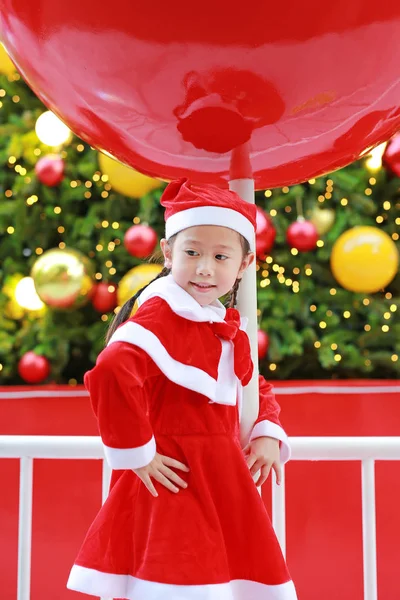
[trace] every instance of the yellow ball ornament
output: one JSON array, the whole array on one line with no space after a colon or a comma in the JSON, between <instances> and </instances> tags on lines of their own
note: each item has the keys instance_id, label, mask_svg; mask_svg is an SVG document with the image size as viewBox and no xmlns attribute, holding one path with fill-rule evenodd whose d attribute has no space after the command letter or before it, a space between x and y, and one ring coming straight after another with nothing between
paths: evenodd
<instances>
[{"instance_id":1,"label":"yellow ball ornament","mask_svg":"<svg viewBox=\"0 0 400 600\"><path fill-rule=\"evenodd\" d=\"M73 249L60 249L56 248L46 252L38 258L33 267L31 273L35 286L36 291L41 300L48 306L58 309L80 308L90 299L94 283L94 268L90 259L80 252Z\"/></svg>"},{"instance_id":2,"label":"yellow ball ornament","mask_svg":"<svg viewBox=\"0 0 400 600\"><path fill-rule=\"evenodd\" d=\"M331 256L331 267L334 277L342 287L353 292L366 293L374 293L382 289L390 283L398 271L399 257L396 247L392 239L386 233L375 227L369 226L357 226L343 233L334 244Z\"/></svg>"},{"instance_id":3,"label":"yellow ball ornament","mask_svg":"<svg viewBox=\"0 0 400 600\"><path fill-rule=\"evenodd\" d=\"M108 182L116 192L126 196L138 199L161 186L163 182L143 174L119 162L104 154L99 153L99 166L102 173L108 176Z\"/></svg>"},{"instance_id":4,"label":"yellow ball ornament","mask_svg":"<svg viewBox=\"0 0 400 600\"><path fill-rule=\"evenodd\" d=\"M133 268L124 275L119 284L117 294L118 300L118 304L120 307L142 288L151 282L161 271L163 267L155 264L143 264ZM137 311L136 302L132 314Z\"/></svg>"},{"instance_id":5,"label":"yellow ball ornament","mask_svg":"<svg viewBox=\"0 0 400 600\"><path fill-rule=\"evenodd\" d=\"M13 75L16 71L16 68L8 55L8 54L3 45L3 44L0 43L0 74L5 74L3 75L9 76Z\"/></svg>"}]
</instances>

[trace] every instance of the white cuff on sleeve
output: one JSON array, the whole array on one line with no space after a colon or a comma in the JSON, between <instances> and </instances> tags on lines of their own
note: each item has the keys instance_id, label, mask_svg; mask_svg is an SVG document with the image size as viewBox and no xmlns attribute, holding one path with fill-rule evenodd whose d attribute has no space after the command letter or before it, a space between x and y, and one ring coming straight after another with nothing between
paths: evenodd
<instances>
[{"instance_id":1,"label":"white cuff on sleeve","mask_svg":"<svg viewBox=\"0 0 400 600\"><path fill-rule=\"evenodd\" d=\"M255 425L253 429L250 437L250 441L256 438L266 436L271 437L277 439L281 441L280 454L281 464L285 464L290 458L291 454L291 450L288 437L284 430L277 424L267 420L264 420L259 422Z\"/></svg>"},{"instance_id":2,"label":"white cuff on sleeve","mask_svg":"<svg viewBox=\"0 0 400 600\"><path fill-rule=\"evenodd\" d=\"M103 444L104 451L106 459L111 468L115 470L130 469L136 469L145 466L151 462L156 453L156 445L154 435L149 442L142 446L128 449L118 449L109 447Z\"/></svg>"}]
</instances>

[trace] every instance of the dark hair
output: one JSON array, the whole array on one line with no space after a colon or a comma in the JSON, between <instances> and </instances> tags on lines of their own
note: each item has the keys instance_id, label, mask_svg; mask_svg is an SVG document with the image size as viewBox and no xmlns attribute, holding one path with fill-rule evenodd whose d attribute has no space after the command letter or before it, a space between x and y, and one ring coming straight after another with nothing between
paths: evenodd
<instances>
[{"instance_id":1,"label":"dark hair","mask_svg":"<svg viewBox=\"0 0 400 600\"><path fill-rule=\"evenodd\" d=\"M170 274L171 269L164 267L160 273L148 284L142 288L137 292L125 303L114 317L107 331L106 337L105 341L107 345L116 329L123 323L129 319L133 308L136 301L144 290L152 283L158 279L166 276ZM225 304L226 307L235 308L237 301L237 296L241 279L236 279ZM247 240L243 236L239 234L244 258L250 251L250 246ZM173 245L178 234L169 237L168 244ZM156 262L152 256L151 262Z\"/></svg>"}]
</instances>

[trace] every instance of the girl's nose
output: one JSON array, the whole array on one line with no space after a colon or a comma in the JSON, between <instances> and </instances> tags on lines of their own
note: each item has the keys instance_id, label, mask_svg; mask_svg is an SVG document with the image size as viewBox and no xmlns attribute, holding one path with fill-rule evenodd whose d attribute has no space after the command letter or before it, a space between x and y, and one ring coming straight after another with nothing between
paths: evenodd
<instances>
[{"instance_id":1,"label":"girl's nose","mask_svg":"<svg viewBox=\"0 0 400 600\"><path fill-rule=\"evenodd\" d=\"M207 276L212 276L213 274L213 269L211 260L208 260L203 258L198 263L196 271L198 275Z\"/></svg>"}]
</instances>

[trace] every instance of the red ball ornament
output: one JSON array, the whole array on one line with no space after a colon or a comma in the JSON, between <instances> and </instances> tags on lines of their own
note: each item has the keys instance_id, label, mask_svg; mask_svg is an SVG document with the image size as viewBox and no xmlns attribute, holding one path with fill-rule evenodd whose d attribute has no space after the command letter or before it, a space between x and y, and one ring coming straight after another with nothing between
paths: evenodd
<instances>
[{"instance_id":1,"label":"red ball ornament","mask_svg":"<svg viewBox=\"0 0 400 600\"><path fill-rule=\"evenodd\" d=\"M398 177L400 177L400 134L396 134L392 139L387 146L384 153L383 158L383 164L394 174Z\"/></svg>"},{"instance_id":2,"label":"red ball ornament","mask_svg":"<svg viewBox=\"0 0 400 600\"><path fill-rule=\"evenodd\" d=\"M152 227L145 225L134 225L127 230L124 237L124 243L125 247L129 253L131 255L138 258L145 258L152 254L157 246L158 238L156 233Z\"/></svg>"},{"instance_id":3,"label":"red ball ornament","mask_svg":"<svg viewBox=\"0 0 400 600\"><path fill-rule=\"evenodd\" d=\"M59 155L51 154L43 157L35 164L35 172L39 180L42 183L50 187L58 185L64 179L64 169L65 165L63 160Z\"/></svg>"},{"instance_id":4,"label":"red ball ornament","mask_svg":"<svg viewBox=\"0 0 400 600\"><path fill-rule=\"evenodd\" d=\"M18 364L18 373L25 382L35 384L40 383L47 379L51 370L51 366L47 358L37 354L32 351L29 351L23 355Z\"/></svg>"},{"instance_id":5,"label":"red ball ornament","mask_svg":"<svg viewBox=\"0 0 400 600\"><path fill-rule=\"evenodd\" d=\"M173 4L160 0L149 2L119 2L117 11L96 0L57 2L53 0L1 0L0 36L14 62L38 97L86 142L144 173L167 180L185 175L197 182L210 182L226 187L233 149L249 143L251 164L257 190L278 187L304 181L339 168L357 159L363 151L388 138L400 128L400 98L398 23L400 16L400 3L352 0L351 10L343 9L344 3L325 0L315 2L248 0L241 11L225 0L178 1Z\"/></svg>"},{"instance_id":6,"label":"red ball ornament","mask_svg":"<svg viewBox=\"0 0 400 600\"><path fill-rule=\"evenodd\" d=\"M267 253L268 254L272 248L276 237L276 230L269 215L264 212L259 206L257 206L256 221L256 256L263 259Z\"/></svg>"},{"instance_id":7,"label":"red ball ornament","mask_svg":"<svg viewBox=\"0 0 400 600\"><path fill-rule=\"evenodd\" d=\"M315 249L317 242L319 238L318 233L314 225L309 221L300 218L288 227L286 238L288 243L291 248L295 248L300 252L306 252Z\"/></svg>"},{"instance_id":8,"label":"red ball ornament","mask_svg":"<svg viewBox=\"0 0 400 600\"><path fill-rule=\"evenodd\" d=\"M117 296L117 285L108 283L102 282L95 286L92 298L92 304L96 311L103 313L111 312L116 307L118 303Z\"/></svg>"},{"instance_id":9,"label":"red ball ornament","mask_svg":"<svg viewBox=\"0 0 400 600\"><path fill-rule=\"evenodd\" d=\"M265 357L268 351L269 345L269 338L266 332L262 330L258 329L258 358L261 360Z\"/></svg>"}]
</instances>

